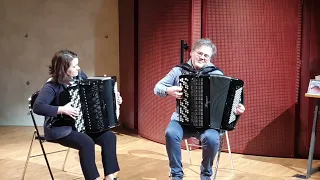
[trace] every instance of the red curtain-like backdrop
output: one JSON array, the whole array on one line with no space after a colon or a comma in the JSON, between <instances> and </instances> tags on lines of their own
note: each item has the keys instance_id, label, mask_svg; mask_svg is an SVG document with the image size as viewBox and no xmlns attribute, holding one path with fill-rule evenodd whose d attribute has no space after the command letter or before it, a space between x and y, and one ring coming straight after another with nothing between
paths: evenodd
<instances>
[{"instance_id":1,"label":"red curtain-like backdrop","mask_svg":"<svg viewBox=\"0 0 320 180\"><path fill-rule=\"evenodd\" d=\"M204 6L204 36L213 40L217 44L218 54L215 63L218 67L222 68L227 75L239 78L245 81L245 102L246 112L240 119L236 129L229 134L233 152L262 155L279 156L283 157L294 156L294 134L296 113L295 110L298 99L300 55L300 8L301 0L281 0L275 1L253 0L238 1L228 0L216 0L214 1L206 0Z\"/></svg>"},{"instance_id":2,"label":"red curtain-like backdrop","mask_svg":"<svg viewBox=\"0 0 320 180\"><path fill-rule=\"evenodd\" d=\"M238 153L269 156L290 157L307 157L312 123L313 107L313 101L304 97L309 80L320 73L320 57L319 53L320 41L319 35L320 27L317 23L320 18L319 10L320 4L313 0L305 0L303 5L301 0L283 0L275 1L253 0L238 1L226 0L165 0L161 1L139 0L120 0L119 5L120 37L120 89L124 102L121 107L121 119L123 126L133 130L143 137L161 143L165 143L164 138L165 129L175 108L175 100L171 98L160 98L155 96L153 91L155 84L169 72L180 60L180 39L185 40L190 46L194 40L202 37L212 39L217 46L218 54L214 62L218 67L222 68L227 75L245 80L245 100L246 112L240 119L236 129L229 134L232 151ZM189 57L190 47L185 53L185 62ZM318 139L316 148L317 153L320 143ZM320 152L316 154L316 158L320 157Z\"/></svg>"},{"instance_id":3,"label":"red curtain-like backdrop","mask_svg":"<svg viewBox=\"0 0 320 180\"><path fill-rule=\"evenodd\" d=\"M138 28L138 52L139 56L138 75L138 132L141 136L163 143L164 141L164 132L170 119L171 114L175 109L175 98L165 98L163 99L155 96L153 91L156 83L170 71L172 67L178 64L180 60L180 40L183 39L187 42L189 37L190 3L185 0L164 0L160 1L140 0L139 3Z\"/></svg>"}]
</instances>

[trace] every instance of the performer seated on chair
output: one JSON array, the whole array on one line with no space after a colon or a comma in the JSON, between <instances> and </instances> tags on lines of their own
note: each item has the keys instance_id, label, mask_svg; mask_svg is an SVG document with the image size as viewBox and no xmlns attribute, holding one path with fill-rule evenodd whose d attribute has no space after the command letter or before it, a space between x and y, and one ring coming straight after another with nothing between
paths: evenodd
<instances>
[{"instance_id":1,"label":"performer seated on chair","mask_svg":"<svg viewBox=\"0 0 320 180\"><path fill-rule=\"evenodd\" d=\"M182 179L184 174L182 169L181 154L181 140L193 136L197 137L201 141L202 147L203 158L200 169L201 173L200 178L203 180L209 180L212 175L212 171L213 161L217 153L220 140L219 135L219 131L214 129L203 130L198 132L192 129L189 129L182 127L178 121L178 112L173 112L170 123L169 123L165 133L166 143L166 147L167 153L169 160L170 171L172 179L177 180ZM190 53L191 59L187 62L193 69L197 71L201 71L203 67L211 66L215 66L209 61L214 58L216 54L216 46L208 39L200 39L193 44L192 50ZM174 97L180 99L182 95L181 88L179 85L179 77L184 71L179 67L173 67L169 73L155 85L154 92L157 96L164 97L169 95ZM241 103L236 109L236 114L240 115L245 112L245 107ZM219 74L223 75L223 72L217 68L209 74ZM179 110L179 107L175 108Z\"/></svg>"},{"instance_id":2,"label":"performer seated on chair","mask_svg":"<svg viewBox=\"0 0 320 180\"><path fill-rule=\"evenodd\" d=\"M33 109L34 113L47 117L44 123L44 135L46 140L63 145L64 146L79 150L79 155L82 171L86 180L94 180L99 179L99 173L95 161L95 144L101 145L102 151L101 153L104 170L105 180L115 180L113 173L119 171L119 167L116 152L116 135L111 131L104 132L90 135L76 131L72 125L55 125L58 115L67 115L74 118L79 115L79 109L73 108L70 103L63 106L59 106L59 95L64 90L64 86L68 86L70 83L72 78L78 76L84 79L87 78L86 74L82 72L79 73L80 68L78 64L78 57L74 52L67 50L62 50L55 53L51 61L51 65L49 67L49 74L51 75L51 79L46 82L35 101ZM118 92L118 100L121 104L122 98Z\"/></svg>"}]
</instances>

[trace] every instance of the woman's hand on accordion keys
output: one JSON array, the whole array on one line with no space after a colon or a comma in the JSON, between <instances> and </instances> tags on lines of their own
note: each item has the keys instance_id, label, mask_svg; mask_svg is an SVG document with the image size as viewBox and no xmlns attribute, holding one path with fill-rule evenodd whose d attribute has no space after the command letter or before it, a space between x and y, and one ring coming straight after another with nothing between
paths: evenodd
<instances>
[{"instance_id":1,"label":"woman's hand on accordion keys","mask_svg":"<svg viewBox=\"0 0 320 180\"><path fill-rule=\"evenodd\" d=\"M244 105L243 104L239 104L237 108L236 109L235 113L236 115L240 115L244 113L245 109Z\"/></svg>"},{"instance_id":2,"label":"woman's hand on accordion keys","mask_svg":"<svg viewBox=\"0 0 320 180\"><path fill-rule=\"evenodd\" d=\"M73 118L73 119L77 119L76 118L79 114L79 109L77 108L75 108L71 106L71 102L63 106L60 106L58 110L58 113L62 115L63 114L67 115Z\"/></svg>"},{"instance_id":3,"label":"woman's hand on accordion keys","mask_svg":"<svg viewBox=\"0 0 320 180\"><path fill-rule=\"evenodd\" d=\"M181 99L183 94L181 91L182 91L182 88L179 86L171 86L173 87L168 87L166 90L166 92L167 94L172 96L176 98L177 99Z\"/></svg>"}]
</instances>

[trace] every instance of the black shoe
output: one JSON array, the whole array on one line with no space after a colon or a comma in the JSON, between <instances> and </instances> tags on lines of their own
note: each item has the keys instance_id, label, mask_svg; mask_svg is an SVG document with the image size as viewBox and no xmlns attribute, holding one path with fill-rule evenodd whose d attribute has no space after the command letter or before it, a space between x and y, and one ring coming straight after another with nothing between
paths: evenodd
<instances>
[{"instance_id":1,"label":"black shoe","mask_svg":"<svg viewBox=\"0 0 320 180\"><path fill-rule=\"evenodd\" d=\"M181 177L172 177L171 180L183 180L183 178Z\"/></svg>"},{"instance_id":2,"label":"black shoe","mask_svg":"<svg viewBox=\"0 0 320 180\"><path fill-rule=\"evenodd\" d=\"M212 178L210 176L206 176L200 175L200 179L203 180L210 180Z\"/></svg>"}]
</instances>

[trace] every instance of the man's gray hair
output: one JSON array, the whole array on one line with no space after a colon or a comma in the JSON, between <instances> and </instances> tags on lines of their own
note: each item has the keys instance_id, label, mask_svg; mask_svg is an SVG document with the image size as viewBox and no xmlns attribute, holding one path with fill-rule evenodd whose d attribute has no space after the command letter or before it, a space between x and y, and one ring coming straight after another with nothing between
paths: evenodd
<instances>
[{"instance_id":1,"label":"man's gray hair","mask_svg":"<svg viewBox=\"0 0 320 180\"><path fill-rule=\"evenodd\" d=\"M211 59L215 58L217 54L217 49L216 47L210 39L206 38L201 38L203 39L200 39L194 42L192 49L193 50L195 50L203 46L206 46L211 48L212 50L212 54Z\"/></svg>"}]
</instances>

